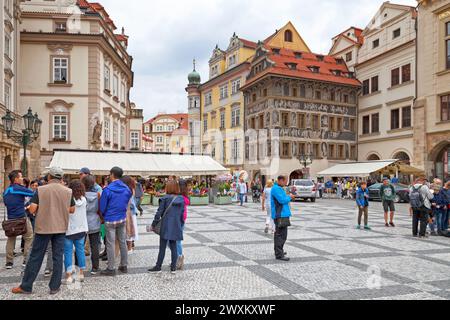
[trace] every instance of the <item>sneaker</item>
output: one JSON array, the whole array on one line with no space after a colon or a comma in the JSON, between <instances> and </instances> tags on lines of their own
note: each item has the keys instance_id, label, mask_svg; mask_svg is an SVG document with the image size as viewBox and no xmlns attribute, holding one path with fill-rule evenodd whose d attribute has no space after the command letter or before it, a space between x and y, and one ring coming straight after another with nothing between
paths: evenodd
<instances>
[{"instance_id":1,"label":"sneaker","mask_svg":"<svg viewBox=\"0 0 450 320\"><path fill-rule=\"evenodd\" d=\"M264 231L265 234L268 234L269 229L267 226Z\"/></svg>"},{"instance_id":2,"label":"sneaker","mask_svg":"<svg viewBox=\"0 0 450 320\"><path fill-rule=\"evenodd\" d=\"M289 258L285 256L284 256L280 258L275 258L278 260L287 262L290 261L290 258Z\"/></svg>"},{"instance_id":3,"label":"sneaker","mask_svg":"<svg viewBox=\"0 0 450 320\"><path fill-rule=\"evenodd\" d=\"M171 266L170 273L172 274L176 274L176 268L172 268Z\"/></svg>"},{"instance_id":4,"label":"sneaker","mask_svg":"<svg viewBox=\"0 0 450 320\"><path fill-rule=\"evenodd\" d=\"M385 227L389 227L390 226L387 222L385 225Z\"/></svg>"},{"instance_id":5,"label":"sneaker","mask_svg":"<svg viewBox=\"0 0 450 320\"><path fill-rule=\"evenodd\" d=\"M9 262L5 264L5 268L8 270L11 270L13 267L13 263Z\"/></svg>"},{"instance_id":6,"label":"sneaker","mask_svg":"<svg viewBox=\"0 0 450 320\"><path fill-rule=\"evenodd\" d=\"M48 269L47 268L44 272L44 277L49 277L52 273L52 271Z\"/></svg>"},{"instance_id":7,"label":"sneaker","mask_svg":"<svg viewBox=\"0 0 450 320\"><path fill-rule=\"evenodd\" d=\"M179 256L177 263L177 270L183 270L184 268L184 255L180 255L182 256Z\"/></svg>"},{"instance_id":8,"label":"sneaker","mask_svg":"<svg viewBox=\"0 0 450 320\"><path fill-rule=\"evenodd\" d=\"M103 256L101 259L101 261L107 261L108 260L107 256Z\"/></svg>"},{"instance_id":9,"label":"sneaker","mask_svg":"<svg viewBox=\"0 0 450 320\"><path fill-rule=\"evenodd\" d=\"M19 294L28 295L32 294L32 292L28 292L23 290L21 287L16 287L18 288L14 288L10 291L14 294Z\"/></svg>"},{"instance_id":10,"label":"sneaker","mask_svg":"<svg viewBox=\"0 0 450 320\"><path fill-rule=\"evenodd\" d=\"M72 273L66 273L66 277L63 283L67 285L69 285L75 282L74 281L74 280L72 276Z\"/></svg>"},{"instance_id":11,"label":"sneaker","mask_svg":"<svg viewBox=\"0 0 450 320\"><path fill-rule=\"evenodd\" d=\"M50 296L51 295L55 295L59 293L61 289L59 287L58 289L52 290L49 291Z\"/></svg>"},{"instance_id":12,"label":"sneaker","mask_svg":"<svg viewBox=\"0 0 450 320\"><path fill-rule=\"evenodd\" d=\"M94 268L92 268L90 272L91 275L97 275L99 271L98 269Z\"/></svg>"},{"instance_id":13,"label":"sneaker","mask_svg":"<svg viewBox=\"0 0 450 320\"><path fill-rule=\"evenodd\" d=\"M364 227L364 229L370 231L371 229L368 225Z\"/></svg>"},{"instance_id":14,"label":"sneaker","mask_svg":"<svg viewBox=\"0 0 450 320\"><path fill-rule=\"evenodd\" d=\"M436 231L433 231L429 234L432 236L438 236L438 235Z\"/></svg>"},{"instance_id":15,"label":"sneaker","mask_svg":"<svg viewBox=\"0 0 450 320\"><path fill-rule=\"evenodd\" d=\"M114 276L116 275L116 271L114 270L104 269L106 270L102 270L100 273L100 275L105 276Z\"/></svg>"},{"instance_id":16,"label":"sneaker","mask_svg":"<svg viewBox=\"0 0 450 320\"><path fill-rule=\"evenodd\" d=\"M416 234L413 235L414 238L418 238L419 236Z\"/></svg>"},{"instance_id":17,"label":"sneaker","mask_svg":"<svg viewBox=\"0 0 450 320\"><path fill-rule=\"evenodd\" d=\"M127 266L121 266L117 269L122 273L127 274L128 272Z\"/></svg>"},{"instance_id":18,"label":"sneaker","mask_svg":"<svg viewBox=\"0 0 450 320\"><path fill-rule=\"evenodd\" d=\"M82 283L83 281L84 283L85 278L84 273L81 269L80 272L77 277L77 281Z\"/></svg>"},{"instance_id":19,"label":"sneaker","mask_svg":"<svg viewBox=\"0 0 450 320\"><path fill-rule=\"evenodd\" d=\"M24 269L26 267L27 263L26 261L23 261L22 266Z\"/></svg>"},{"instance_id":20,"label":"sneaker","mask_svg":"<svg viewBox=\"0 0 450 320\"><path fill-rule=\"evenodd\" d=\"M392 222L390 222L390 226L392 227L396 227L394 223Z\"/></svg>"},{"instance_id":21,"label":"sneaker","mask_svg":"<svg viewBox=\"0 0 450 320\"><path fill-rule=\"evenodd\" d=\"M358 225L357 224L356 229L361 229L361 227L362 226Z\"/></svg>"},{"instance_id":22,"label":"sneaker","mask_svg":"<svg viewBox=\"0 0 450 320\"><path fill-rule=\"evenodd\" d=\"M155 266L155 267L148 269L148 272L153 273L160 273L161 271L161 267L159 267Z\"/></svg>"}]
</instances>

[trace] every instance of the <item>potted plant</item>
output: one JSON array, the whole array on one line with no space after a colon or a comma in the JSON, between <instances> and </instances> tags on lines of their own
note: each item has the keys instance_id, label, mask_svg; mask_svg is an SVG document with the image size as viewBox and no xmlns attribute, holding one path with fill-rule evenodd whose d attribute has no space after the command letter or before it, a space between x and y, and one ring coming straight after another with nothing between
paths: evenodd
<instances>
[{"instance_id":1,"label":"potted plant","mask_svg":"<svg viewBox=\"0 0 450 320\"><path fill-rule=\"evenodd\" d=\"M200 184L200 185L192 189L191 193L190 194L190 202L191 206L205 206L209 205L209 195L208 193L209 191L205 184Z\"/></svg>"},{"instance_id":2,"label":"potted plant","mask_svg":"<svg viewBox=\"0 0 450 320\"><path fill-rule=\"evenodd\" d=\"M222 182L218 187L218 192L215 198L214 199L214 204L219 205L227 205L232 204L232 199L230 189L231 191L231 184L227 182Z\"/></svg>"}]
</instances>

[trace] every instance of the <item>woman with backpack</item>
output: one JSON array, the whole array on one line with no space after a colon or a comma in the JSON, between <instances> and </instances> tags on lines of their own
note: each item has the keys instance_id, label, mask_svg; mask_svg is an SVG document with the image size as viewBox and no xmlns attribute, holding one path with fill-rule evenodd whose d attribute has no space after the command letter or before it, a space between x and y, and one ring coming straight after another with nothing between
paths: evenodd
<instances>
[{"instance_id":1,"label":"woman with backpack","mask_svg":"<svg viewBox=\"0 0 450 320\"><path fill-rule=\"evenodd\" d=\"M415 184L411 187L410 192L410 214L413 219L413 224L412 231L414 237L425 238L426 236L426 230L430 213L432 209L431 200L435 197L426 184L426 181L424 177L421 177L416 180ZM420 231L419 228L419 220L420 222Z\"/></svg>"},{"instance_id":2,"label":"woman with backpack","mask_svg":"<svg viewBox=\"0 0 450 320\"><path fill-rule=\"evenodd\" d=\"M82 178L82 182L85 188L86 192L85 197L86 197L87 205L86 211L88 226L88 235L91 254L91 261L92 265L91 274L96 275L99 271L100 247L100 236L101 226L103 223L103 218L99 210L99 201L101 194L96 189L94 176L88 175Z\"/></svg>"},{"instance_id":3,"label":"woman with backpack","mask_svg":"<svg viewBox=\"0 0 450 320\"><path fill-rule=\"evenodd\" d=\"M166 188L166 194L159 202L159 206L152 225L152 230L156 232L159 228L160 241L158 258L157 261L156 266L148 270L150 273L160 273L164 259L166 249L169 244L171 252L171 265L170 269L172 274L175 274L176 270L178 257L177 246L177 241L183 241L183 235L184 216L185 203L183 198L180 194L180 186L176 180L167 181Z\"/></svg>"}]
</instances>

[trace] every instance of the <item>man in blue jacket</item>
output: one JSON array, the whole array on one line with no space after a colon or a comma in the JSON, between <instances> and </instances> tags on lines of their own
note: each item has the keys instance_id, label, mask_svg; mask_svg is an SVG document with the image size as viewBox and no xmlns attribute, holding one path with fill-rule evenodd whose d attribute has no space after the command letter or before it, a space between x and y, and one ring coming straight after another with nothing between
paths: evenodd
<instances>
[{"instance_id":1,"label":"man in blue jacket","mask_svg":"<svg viewBox=\"0 0 450 320\"><path fill-rule=\"evenodd\" d=\"M288 232L288 228L290 224L289 219L291 216L291 212L289 204L291 201L295 200L295 195L287 195L283 188L286 186L287 180L285 176L279 176L274 186L271 190L271 199L272 217L275 223L276 229L274 237L274 243L275 255L277 260L287 261L291 260L285 256L284 245L287 239Z\"/></svg>"},{"instance_id":2,"label":"man in blue jacket","mask_svg":"<svg viewBox=\"0 0 450 320\"><path fill-rule=\"evenodd\" d=\"M22 236L24 240L24 255L23 266L25 266L27 261L28 253L32 245L33 237L33 230L30 219L27 216L25 209L25 197L31 197L34 195L33 191L23 186L23 181L22 172L18 170L14 170L8 176L11 185L6 189L3 196L3 200L7 210L8 220L27 218L27 233ZM16 243L16 237L8 237L6 245L6 269L13 269L14 251Z\"/></svg>"},{"instance_id":3,"label":"man in blue jacket","mask_svg":"<svg viewBox=\"0 0 450 320\"><path fill-rule=\"evenodd\" d=\"M356 202L358 206L358 222L357 229L361 229L361 223L362 217L364 214L364 229L367 230L371 230L371 229L368 224L368 219L369 197L369 193L366 182L361 182L360 186L357 191L356 194Z\"/></svg>"},{"instance_id":4,"label":"man in blue jacket","mask_svg":"<svg viewBox=\"0 0 450 320\"><path fill-rule=\"evenodd\" d=\"M127 273L127 267L128 251L126 241L126 218L127 210L132 194L127 185L120 180L123 176L123 170L118 167L113 167L110 172L110 184L104 189L100 199L100 211L105 219L106 237L106 245L108 261L108 265L106 269L101 272L101 275L108 276L113 276L116 274L115 267L115 243L117 238L119 243L121 260L119 268L119 271L123 273Z\"/></svg>"}]
</instances>

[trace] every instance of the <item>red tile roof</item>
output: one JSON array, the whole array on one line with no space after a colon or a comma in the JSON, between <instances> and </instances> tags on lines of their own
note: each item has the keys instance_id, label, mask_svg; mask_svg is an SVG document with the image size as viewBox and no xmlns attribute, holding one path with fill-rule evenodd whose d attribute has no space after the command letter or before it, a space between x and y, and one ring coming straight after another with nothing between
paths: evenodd
<instances>
[{"instance_id":1,"label":"red tile roof","mask_svg":"<svg viewBox=\"0 0 450 320\"><path fill-rule=\"evenodd\" d=\"M267 54L267 58L275 64L248 80L244 88L248 86L264 76L270 74L291 77L330 82L338 84L343 84L355 86L360 86L361 84L357 79L348 77L349 71L345 63L338 64L336 58L326 55L318 55L306 52L301 52L301 58L296 58L296 51L285 49L280 49L280 54L275 54L268 48L271 51ZM314 66L320 68L318 73L313 72L308 68ZM296 69L291 69L287 64L296 64ZM339 71L343 74L340 76L336 75L331 71ZM318 60L318 56L323 56L323 61Z\"/></svg>"},{"instance_id":2,"label":"red tile roof","mask_svg":"<svg viewBox=\"0 0 450 320\"><path fill-rule=\"evenodd\" d=\"M89 12L94 13L101 13L104 18L105 22L111 25L113 29L117 29L113 21L103 6L99 3L91 3L86 0L77 0L77 4L80 8L85 9Z\"/></svg>"},{"instance_id":3,"label":"red tile roof","mask_svg":"<svg viewBox=\"0 0 450 320\"><path fill-rule=\"evenodd\" d=\"M244 46L255 49L257 48L257 43L255 42L240 38L239 37L240 41L244 44Z\"/></svg>"}]
</instances>

